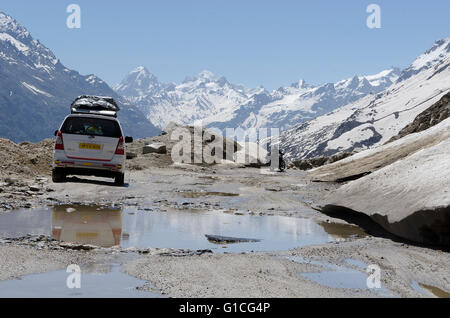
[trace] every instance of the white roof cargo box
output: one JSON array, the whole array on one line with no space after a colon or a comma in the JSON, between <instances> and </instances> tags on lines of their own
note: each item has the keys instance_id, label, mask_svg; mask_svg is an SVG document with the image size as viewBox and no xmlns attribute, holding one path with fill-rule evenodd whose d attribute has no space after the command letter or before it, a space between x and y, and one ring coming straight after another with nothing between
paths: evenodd
<instances>
[{"instance_id":1,"label":"white roof cargo box","mask_svg":"<svg viewBox=\"0 0 450 318\"><path fill-rule=\"evenodd\" d=\"M117 117L117 112L121 110L114 99L110 97L100 96L95 96L83 95L76 98L74 102L71 105L71 113L84 113L101 115L108 116L112 116Z\"/></svg>"}]
</instances>

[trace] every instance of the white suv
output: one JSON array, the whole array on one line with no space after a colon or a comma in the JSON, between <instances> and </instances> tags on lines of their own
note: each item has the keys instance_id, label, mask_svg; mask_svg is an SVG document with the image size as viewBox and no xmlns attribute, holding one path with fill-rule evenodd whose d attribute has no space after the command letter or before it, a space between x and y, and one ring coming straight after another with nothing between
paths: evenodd
<instances>
[{"instance_id":1,"label":"white suv","mask_svg":"<svg viewBox=\"0 0 450 318\"><path fill-rule=\"evenodd\" d=\"M116 116L108 116L89 113L74 113L66 117L60 129L55 132L56 140L53 158L53 165L52 176L53 182L64 182L67 175L78 175L108 177L114 178L117 185L124 185L124 173L126 157L125 148L125 143L129 143L133 142L133 137L124 137L122 129Z\"/></svg>"}]
</instances>

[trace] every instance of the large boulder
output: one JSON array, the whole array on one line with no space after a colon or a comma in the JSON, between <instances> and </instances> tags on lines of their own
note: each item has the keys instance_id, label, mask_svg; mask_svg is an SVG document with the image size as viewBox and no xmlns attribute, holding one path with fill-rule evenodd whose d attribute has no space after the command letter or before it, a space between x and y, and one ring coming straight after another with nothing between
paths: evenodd
<instances>
[{"instance_id":1,"label":"large boulder","mask_svg":"<svg viewBox=\"0 0 450 318\"><path fill-rule=\"evenodd\" d=\"M242 148L239 143L232 139L224 138L221 132L201 126L184 126L174 123L170 123L164 130L164 135L170 142L169 150L172 150L173 146L180 140L185 138L179 139L180 135L186 134L191 143L191 147L190 154L191 154L190 163L201 164L206 163L211 164L210 160L213 158L218 159L213 163L220 163L224 160L232 160L234 153ZM204 157L208 154L208 158Z\"/></svg>"},{"instance_id":2,"label":"large boulder","mask_svg":"<svg viewBox=\"0 0 450 318\"><path fill-rule=\"evenodd\" d=\"M163 143L153 143L151 144L145 145L143 148L143 154L157 153L158 154L166 154L167 152L167 148L165 144Z\"/></svg>"}]
</instances>

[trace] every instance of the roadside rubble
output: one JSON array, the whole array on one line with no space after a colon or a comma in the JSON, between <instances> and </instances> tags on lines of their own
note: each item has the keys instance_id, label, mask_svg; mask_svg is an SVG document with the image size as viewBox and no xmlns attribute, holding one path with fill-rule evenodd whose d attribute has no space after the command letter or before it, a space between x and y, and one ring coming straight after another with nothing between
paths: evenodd
<instances>
[{"instance_id":1,"label":"roadside rubble","mask_svg":"<svg viewBox=\"0 0 450 318\"><path fill-rule=\"evenodd\" d=\"M48 185L48 178L42 177L37 177L33 180L27 180L10 177L5 177L0 183L0 210L11 210L21 208L31 208L33 205L32 201L38 198L51 193L55 191L52 187Z\"/></svg>"},{"instance_id":2,"label":"roadside rubble","mask_svg":"<svg viewBox=\"0 0 450 318\"><path fill-rule=\"evenodd\" d=\"M348 152L344 152L332 156L330 157L321 157L299 160L293 161L288 164L288 168L297 169L305 171L331 164L349 157L357 153L355 152L350 153Z\"/></svg>"},{"instance_id":3,"label":"roadside rubble","mask_svg":"<svg viewBox=\"0 0 450 318\"><path fill-rule=\"evenodd\" d=\"M7 139L0 139L0 162L1 166L0 173L0 178L6 178L8 177L15 178L19 177L24 179L28 179L40 176L50 175L52 163L52 150L55 142L51 139L46 139L38 143L33 143L25 142L17 144Z\"/></svg>"},{"instance_id":4,"label":"roadside rubble","mask_svg":"<svg viewBox=\"0 0 450 318\"><path fill-rule=\"evenodd\" d=\"M82 244L74 242L65 242L54 239L51 237L43 235L28 235L23 237L11 238L6 238L0 239L0 245L9 245L24 246L40 250L49 250L53 251L62 250L69 250L106 254L133 253L147 255L172 256L189 256L207 254L213 252L210 250L192 250L184 249L162 248L152 248L154 247L138 248L134 247L124 248L117 246L108 248L87 244Z\"/></svg>"}]
</instances>

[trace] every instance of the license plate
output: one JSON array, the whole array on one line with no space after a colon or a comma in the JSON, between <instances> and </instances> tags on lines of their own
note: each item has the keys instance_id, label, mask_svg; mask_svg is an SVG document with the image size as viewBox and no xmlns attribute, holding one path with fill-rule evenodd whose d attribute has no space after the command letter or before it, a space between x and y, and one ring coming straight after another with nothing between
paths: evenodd
<instances>
[{"instance_id":1,"label":"license plate","mask_svg":"<svg viewBox=\"0 0 450 318\"><path fill-rule=\"evenodd\" d=\"M97 150L101 150L101 145L97 144L81 143L79 145L79 149Z\"/></svg>"},{"instance_id":2,"label":"license plate","mask_svg":"<svg viewBox=\"0 0 450 318\"><path fill-rule=\"evenodd\" d=\"M98 238L98 233L81 232L77 232L79 233L76 233L76 238L79 239L93 239Z\"/></svg>"}]
</instances>

